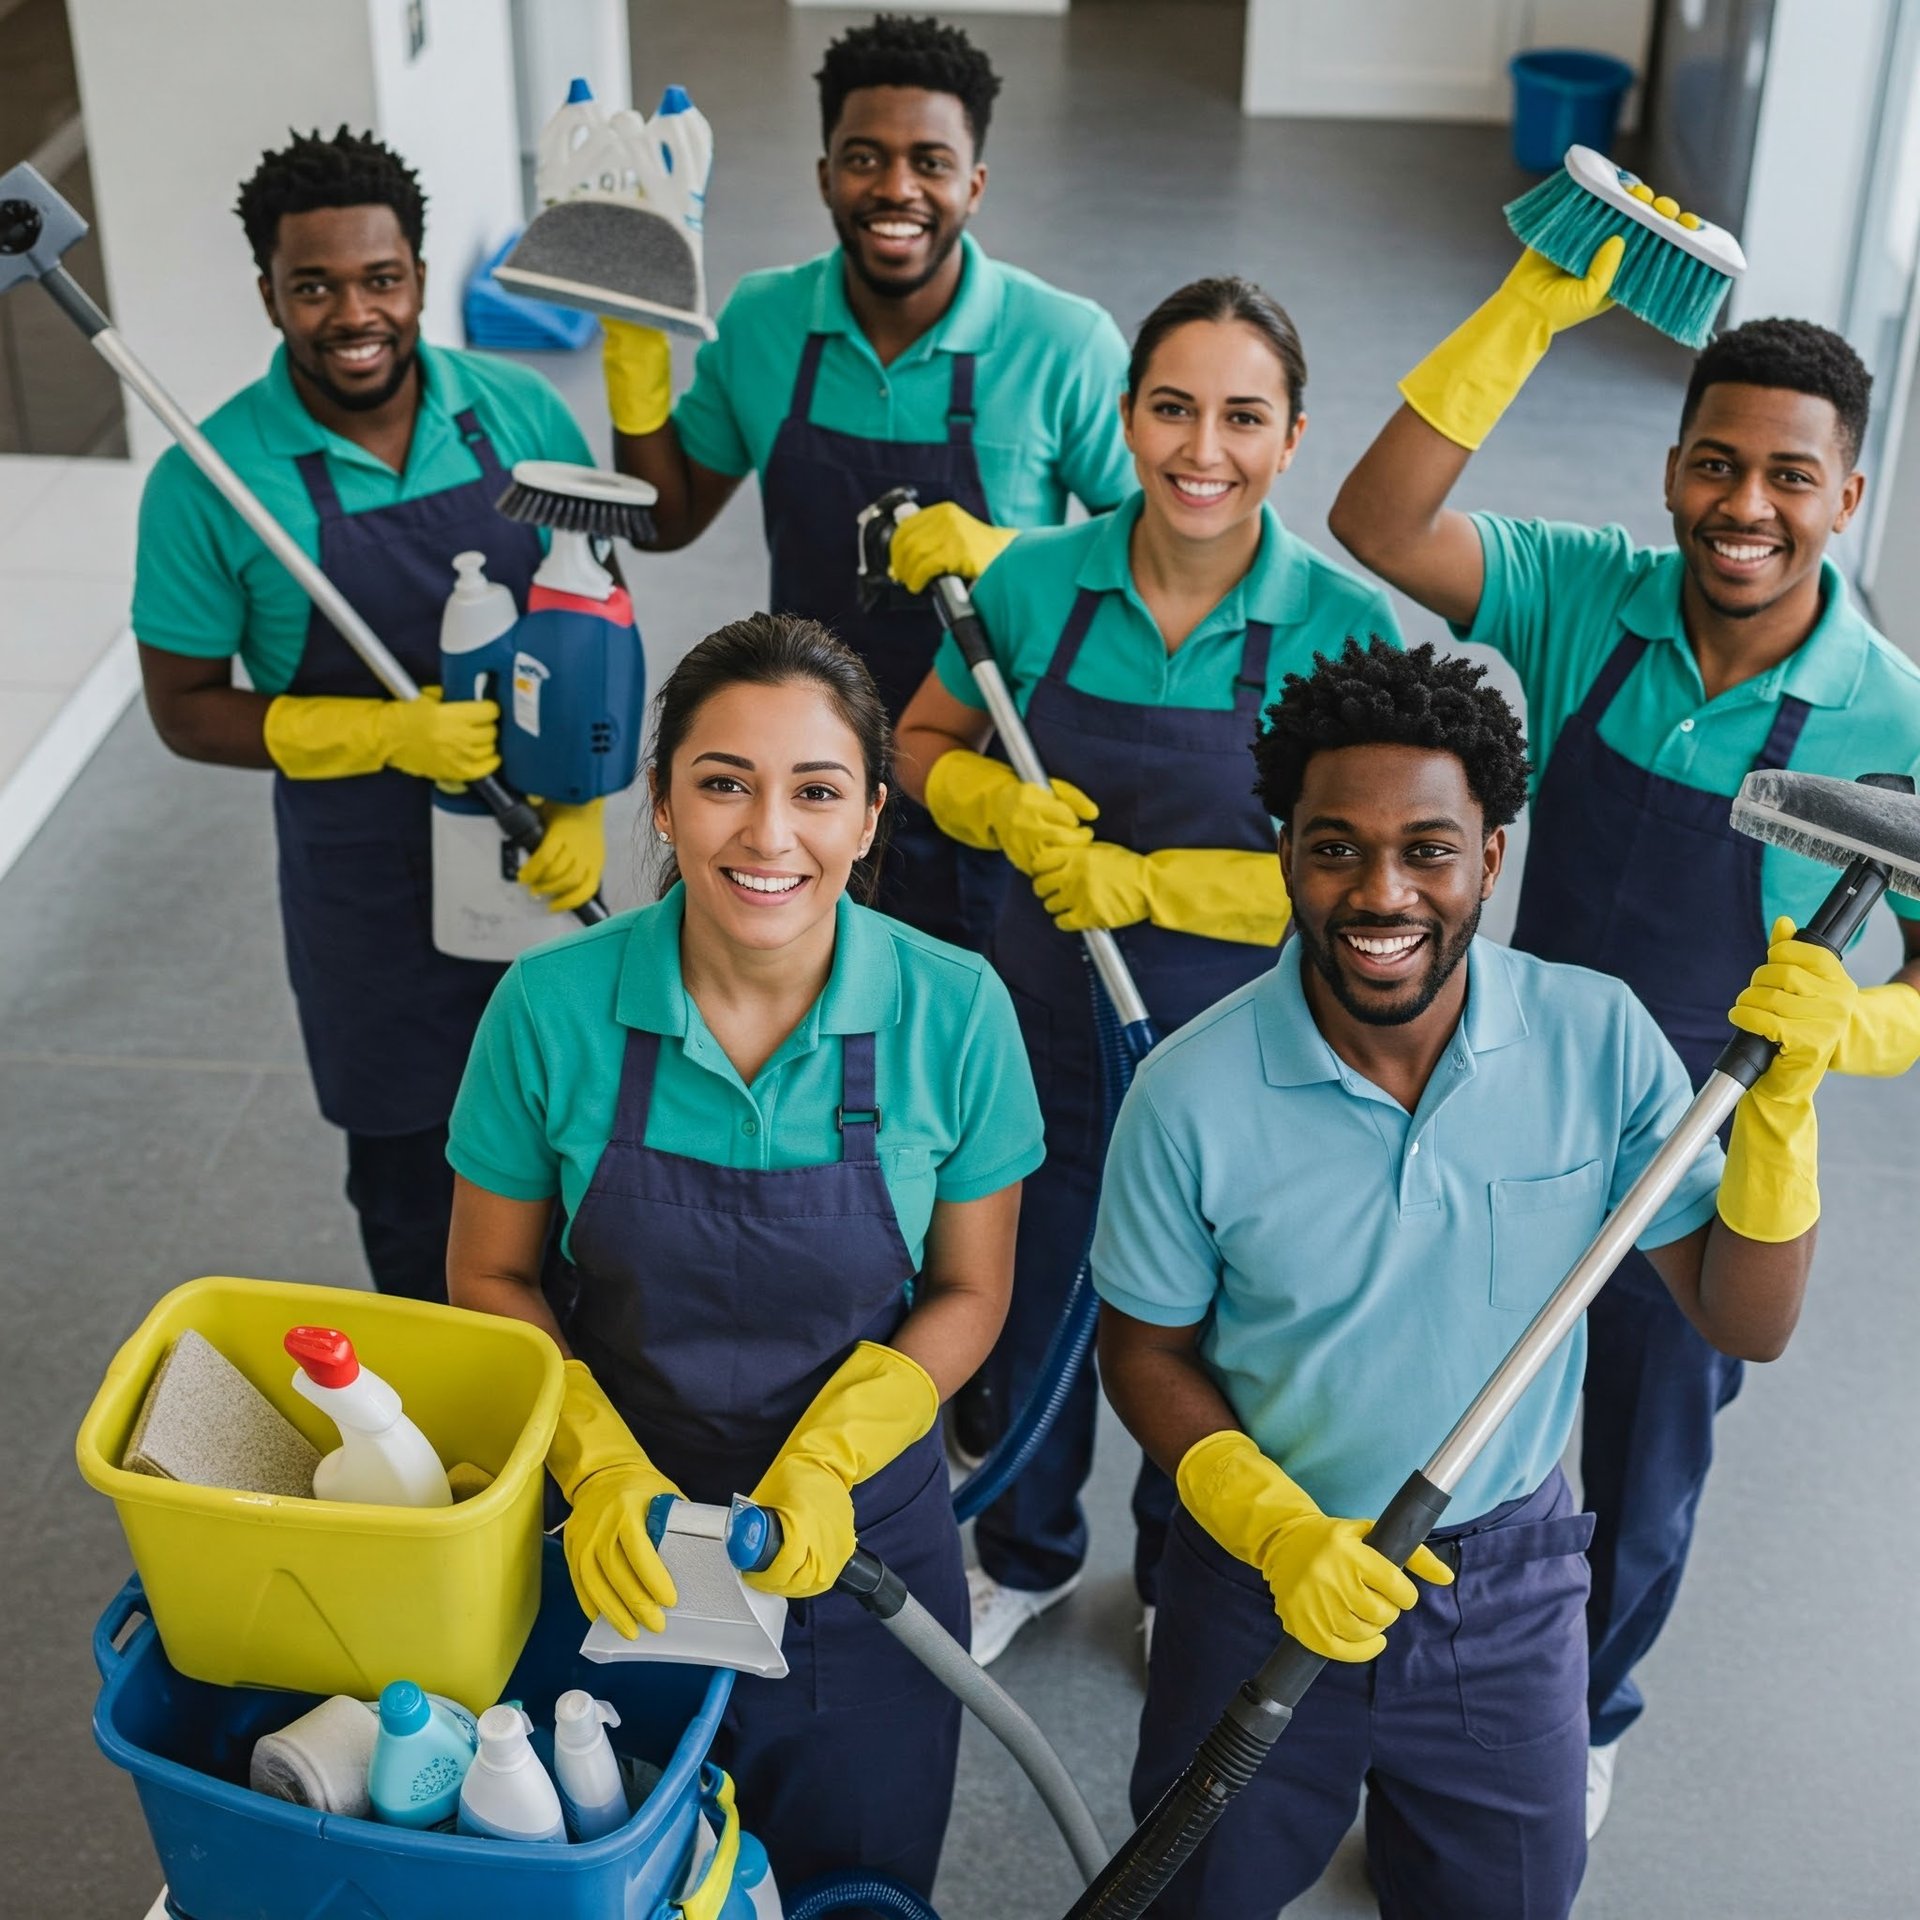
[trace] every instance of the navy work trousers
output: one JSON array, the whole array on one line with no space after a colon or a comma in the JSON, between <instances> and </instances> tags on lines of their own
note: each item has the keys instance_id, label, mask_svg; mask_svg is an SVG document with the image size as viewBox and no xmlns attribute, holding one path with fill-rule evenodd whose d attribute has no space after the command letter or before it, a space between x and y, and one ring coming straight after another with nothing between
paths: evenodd
<instances>
[{"instance_id":1,"label":"navy work trousers","mask_svg":"<svg viewBox=\"0 0 1920 1920\"><path fill-rule=\"evenodd\" d=\"M1149 1912L1158 1920L1269 1920L1319 1879L1349 1828L1364 1789L1368 1864L1384 1920L1563 1920L1585 1871L1585 1545L1592 1529L1557 1468L1535 1493L1460 1530L1440 1530L1434 1545L1457 1569L1452 1587L1421 1586L1419 1603L1389 1629L1385 1653L1369 1664L1328 1664L1264 1763ZM1240 1684L1259 1668L1279 1638L1272 1600L1261 1574L1229 1556L1182 1510L1174 1516L1160 1573L1159 1608L1131 1796L1139 1819L1177 1777Z\"/></svg>"},{"instance_id":2,"label":"navy work trousers","mask_svg":"<svg viewBox=\"0 0 1920 1920\"><path fill-rule=\"evenodd\" d=\"M1674 1605L1688 1556L1697 1509L1714 1453L1714 1418L1739 1392L1744 1371L1741 1361L1716 1351L1687 1321L1649 1261L1631 1251L1588 1309L1588 1363L1584 1386L1581 1473L1586 1502L1596 1517L1588 1614L1590 1739L1595 1746L1611 1745L1638 1718L1644 1704L1632 1670L1653 1645Z\"/></svg>"},{"instance_id":3,"label":"navy work trousers","mask_svg":"<svg viewBox=\"0 0 1920 1920\"><path fill-rule=\"evenodd\" d=\"M454 1177L446 1156L448 1131L445 1125L390 1137L348 1132L346 1196L356 1210L365 1257L377 1290L385 1294L440 1303L447 1301L446 1269Z\"/></svg>"},{"instance_id":4,"label":"navy work trousers","mask_svg":"<svg viewBox=\"0 0 1920 1920\"><path fill-rule=\"evenodd\" d=\"M976 1522L976 1548L981 1566L994 1580L1023 1591L1045 1591L1077 1575L1087 1555L1088 1531L1079 1496L1092 1468L1098 1405L1096 1368L1091 1352L1044 1443L1022 1475ZM989 1383L1003 1420L1012 1420L1026 1400L1067 1298L1093 1222L1099 1195L1099 1176L1070 1164L1048 1161L1027 1178L1023 1192L1015 1264L1016 1279L1007 1321L980 1375ZM1136 1588L1149 1605L1176 1493L1168 1477L1143 1455L1133 1494Z\"/></svg>"}]
</instances>

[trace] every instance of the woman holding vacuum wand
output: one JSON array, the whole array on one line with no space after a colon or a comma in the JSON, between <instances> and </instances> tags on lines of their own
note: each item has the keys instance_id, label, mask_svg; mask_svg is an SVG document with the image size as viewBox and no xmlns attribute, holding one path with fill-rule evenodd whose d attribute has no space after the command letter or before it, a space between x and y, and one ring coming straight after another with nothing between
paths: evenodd
<instances>
[{"instance_id":1,"label":"woman holding vacuum wand","mask_svg":"<svg viewBox=\"0 0 1920 1920\"><path fill-rule=\"evenodd\" d=\"M1008 891L990 954L1013 993L1046 1114L1048 1159L1023 1204L1013 1309L987 1374L1000 1406L1022 1404L1083 1256L1097 1200L1105 1123L1088 978L1076 932L1113 928L1159 1032L1168 1032L1267 967L1288 920L1270 820L1251 795L1247 755L1260 712L1287 674L1358 632L1398 638L1385 595L1291 535L1266 500L1305 432L1305 356L1290 318L1265 291L1241 279L1204 279L1172 294L1144 322L1132 351L1120 416L1142 491L1124 507L1082 525L1024 533L979 579L973 604L1042 761L1056 778L1049 794L983 754L991 724L957 644L949 638L900 722L901 779L951 837L1000 852L1033 882ZM975 1527L981 1567L971 1575L975 1658L992 1661L1021 1627L1074 1588L1087 1548L1078 1495L1091 1467L1096 1395L1087 1369L1036 1459ZM1173 1489L1149 1464L1135 1489L1136 1583L1148 1612ZM972 572L957 547L940 571Z\"/></svg>"}]
</instances>

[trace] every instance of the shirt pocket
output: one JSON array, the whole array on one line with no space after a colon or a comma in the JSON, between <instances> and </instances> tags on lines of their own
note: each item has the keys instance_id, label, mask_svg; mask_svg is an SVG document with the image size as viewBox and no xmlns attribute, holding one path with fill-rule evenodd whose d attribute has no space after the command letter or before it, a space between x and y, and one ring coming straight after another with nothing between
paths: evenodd
<instances>
[{"instance_id":1,"label":"shirt pocket","mask_svg":"<svg viewBox=\"0 0 1920 1920\"><path fill-rule=\"evenodd\" d=\"M1530 1313L1537 1310L1585 1250L1604 1214L1605 1167L1597 1157L1563 1174L1491 1181L1490 1304L1495 1308Z\"/></svg>"}]
</instances>

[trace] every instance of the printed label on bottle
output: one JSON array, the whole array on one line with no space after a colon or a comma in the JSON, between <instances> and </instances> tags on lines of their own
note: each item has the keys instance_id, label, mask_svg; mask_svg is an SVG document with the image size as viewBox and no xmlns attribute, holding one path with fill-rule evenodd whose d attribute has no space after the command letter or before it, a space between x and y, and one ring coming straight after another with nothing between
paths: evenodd
<instances>
[{"instance_id":1,"label":"printed label on bottle","mask_svg":"<svg viewBox=\"0 0 1920 1920\"><path fill-rule=\"evenodd\" d=\"M519 731L531 739L540 736L540 712L542 688L550 675L550 670L542 661L525 653L516 653L513 668L513 702L514 724Z\"/></svg>"}]
</instances>

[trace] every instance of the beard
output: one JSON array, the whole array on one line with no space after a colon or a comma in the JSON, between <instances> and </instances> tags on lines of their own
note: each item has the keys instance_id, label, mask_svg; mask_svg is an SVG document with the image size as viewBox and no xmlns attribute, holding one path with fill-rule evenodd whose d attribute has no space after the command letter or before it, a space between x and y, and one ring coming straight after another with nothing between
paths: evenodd
<instances>
[{"instance_id":1,"label":"beard","mask_svg":"<svg viewBox=\"0 0 1920 1920\"><path fill-rule=\"evenodd\" d=\"M848 266L867 290L878 297L891 300L903 300L917 293L937 277L959 244L965 222L956 223L950 227L935 226L927 264L920 273L909 279L875 277L866 266L857 222L835 215L833 224Z\"/></svg>"},{"instance_id":2,"label":"beard","mask_svg":"<svg viewBox=\"0 0 1920 1920\"><path fill-rule=\"evenodd\" d=\"M335 405L349 412L370 412L383 406L397 395L414 369L417 358L417 343L396 354L393 370L379 388L372 390L347 390L336 384L320 365L311 365L289 353L289 363L297 374Z\"/></svg>"},{"instance_id":3,"label":"beard","mask_svg":"<svg viewBox=\"0 0 1920 1920\"><path fill-rule=\"evenodd\" d=\"M1390 1027L1411 1023L1429 1009L1464 958L1480 924L1484 904L1476 900L1471 915L1443 946L1434 939L1435 929L1428 929L1433 954L1411 997L1388 1004L1363 998L1354 991L1342 970L1332 940L1324 941L1298 917L1293 924L1305 955L1347 1013L1367 1026ZM1375 926L1372 930L1393 931L1393 924ZM1351 925L1368 931L1368 923L1347 922Z\"/></svg>"}]
</instances>

